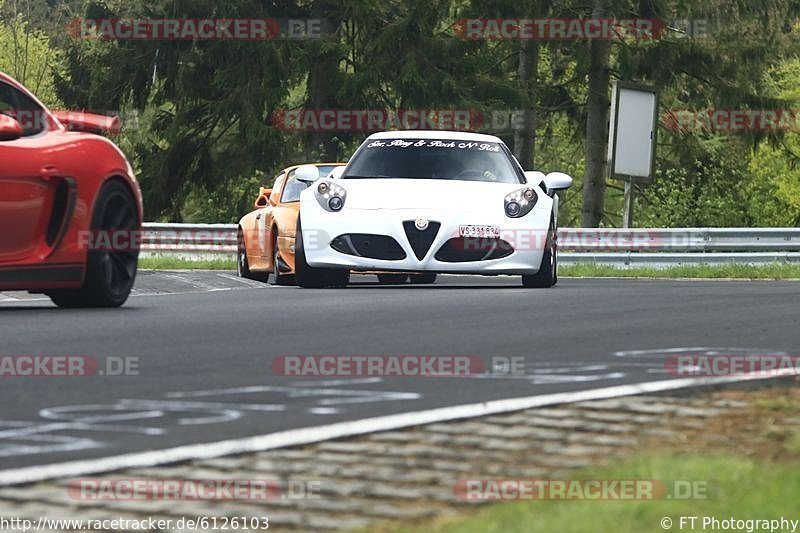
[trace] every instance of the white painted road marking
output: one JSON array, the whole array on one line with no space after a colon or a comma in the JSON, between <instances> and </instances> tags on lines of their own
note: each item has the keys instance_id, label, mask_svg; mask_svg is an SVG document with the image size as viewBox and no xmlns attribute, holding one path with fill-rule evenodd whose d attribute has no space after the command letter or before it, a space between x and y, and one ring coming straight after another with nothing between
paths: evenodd
<instances>
[{"instance_id":1,"label":"white painted road marking","mask_svg":"<svg viewBox=\"0 0 800 533\"><path fill-rule=\"evenodd\" d=\"M96 459L75 461L0 471L0 486L34 482L54 478L73 477L132 468L150 467L167 463L214 458L229 455L240 454L308 444L329 440L452 420L477 417L552 405L660 392L692 387L770 379L780 376L793 377L795 372L791 369L770 376L742 376L715 378L684 378L623 385L582 391L497 400L376 417L305 428L282 431L264 435L209 443L188 445L154 451L126 454Z\"/></svg>"},{"instance_id":2,"label":"white painted road marking","mask_svg":"<svg viewBox=\"0 0 800 533\"><path fill-rule=\"evenodd\" d=\"M315 400L314 405L306 408L307 412L317 415L330 415L342 413L338 406L369 403L418 400L422 397L419 393L360 389L330 388L340 385L355 385L381 382L381 378L318 381L310 381L289 386L254 386L166 393L166 399L119 399L112 403L57 406L39 410L39 416L47 422L0 421L0 456L6 457L83 450L108 446L107 442L91 438L63 437L55 432L128 433L150 436L168 435L170 427L218 424L235 421L250 413L285 412L290 406L286 403L241 402L218 401L227 397L269 394L292 398L307 398ZM193 399L215 397L213 401L202 401Z\"/></svg>"}]
</instances>

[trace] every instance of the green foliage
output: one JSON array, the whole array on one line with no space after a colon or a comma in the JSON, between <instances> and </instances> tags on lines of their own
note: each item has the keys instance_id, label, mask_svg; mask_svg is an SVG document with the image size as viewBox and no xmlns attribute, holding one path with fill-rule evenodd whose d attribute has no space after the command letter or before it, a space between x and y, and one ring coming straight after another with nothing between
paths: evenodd
<instances>
[{"instance_id":1,"label":"green foliage","mask_svg":"<svg viewBox=\"0 0 800 533\"><path fill-rule=\"evenodd\" d=\"M747 189L754 204L751 208L756 215L754 221L755 225L800 226L800 147L800 131L796 130L787 133L780 143L765 140L760 142L754 152L748 166L752 177ZM789 102L795 110L800 106L800 58L795 57L778 64L770 70L766 77L768 87L772 93ZM758 198L769 198L769 202L757 202Z\"/></svg>"},{"instance_id":2,"label":"green foliage","mask_svg":"<svg viewBox=\"0 0 800 533\"><path fill-rule=\"evenodd\" d=\"M187 186L185 200L183 204L182 213L184 221L190 223L203 223L212 220L223 223L237 223L243 214L253 209L255 198L260 186L267 186L272 184L272 178L267 179L264 174L259 172L255 176L245 179L233 179L219 187L209 190L204 187L197 187Z\"/></svg>"},{"instance_id":3,"label":"green foliage","mask_svg":"<svg viewBox=\"0 0 800 533\"><path fill-rule=\"evenodd\" d=\"M781 147L772 147L765 142L760 144L749 163L751 181L747 184L748 210L752 213L754 226L800 226L800 169L797 165L797 154L800 154L800 144L797 133L786 138L786 143Z\"/></svg>"},{"instance_id":4,"label":"green foliage","mask_svg":"<svg viewBox=\"0 0 800 533\"><path fill-rule=\"evenodd\" d=\"M643 188L634 211L637 224L646 227L719 227L749 225L752 217L747 209L751 199L744 193L746 170L743 166L745 162L724 156L726 146L715 149L705 146L710 151L686 166L674 166L658 172L653 182Z\"/></svg>"},{"instance_id":5,"label":"green foliage","mask_svg":"<svg viewBox=\"0 0 800 533\"><path fill-rule=\"evenodd\" d=\"M61 51L51 46L50 39L43 31L33 28L23 15L6 13L4 5L0 4L0 12L4 15L0 21L0 70L10 75L22 83L35 93L39 99L47 105L56 108L62 105L55 86L55 76L64 74L64 68Z\"/></svg>"},{"instance_id":6,"label":"green foliage","mask_svg":"<svg viewBox=\"0 0 800 533\"><path fill-rule=\"evenodd\" d=\"M759 461L735 450L722 450L718 453L689 453L677 446L673 450L609 462L611 466L589 469L577 473L572 479L600 480L702 480L708 488L707 496L689 499L669 498L633 501L586 500L570 501L535 499L485 505L472 512L457 513L436 519L388 524L380 530L384 533L409 533L423 530L433 533L483 533L487 532L528 533L563 531L578 533L600 532L633 533L661 531L680 531L680 517L698 516L696 530L700 530L703 517L755 519L777 519L794 516L796 498L800 495L800 486L797 482L800 466L797 460L782 461L770 460ZM669 527L662 527L664 517L670 518ZM789 444L797 446L796 438ZM684 531L691 529L686 522Z\"/></svg>"},{"instance_id":7,"label":"green foliage","mask_svg":"<svg viewBox=\"0 0 800 533\"><path fill-rule=\"evenodd\" d=\"M19 78L51 106L116 111L138 117L118 139L140 177L148 220L230 222L249 210L258 185L272 180L277 170L294 163L347 158L367 132L294 132L277 129L270 119L276 111L300 107L335 109L477 109L487 116L493 110L536 109L534 167L545 171L564 170L575 178L575 187L561 195L561 224L580 224L585 157L590 43L586 41L537 41L538 61L528 85L519 79L520 41L465 40L456 37L452 23L466 17L589 17L593 2L534 0L424 0L407 2L367 0L313 0L298 2L235 0L53 0L46 4L27 0L0 0L0 69ZM795 0L764 2L594 0L612 17L706 20L706 36L682 36L673 30L660 40L630 40L613 42L608 67L613 79L648 82L660 88L662 109L742 108L791 108L800 106L799 7ZM742 133L676 132L660 129L656 175L652 182L641 189L634 212L636 225L796 225L800 219L799 132L754 132ZM334 34L322 39L258 41L112 41L68 38L64 27L70 18L187 18L220 17L322 18L330 23ZM622 211L621 184L608 181L603 225L619 225ZM486 129L513 146L515 132Z\"/></svg>"}]
</instances>

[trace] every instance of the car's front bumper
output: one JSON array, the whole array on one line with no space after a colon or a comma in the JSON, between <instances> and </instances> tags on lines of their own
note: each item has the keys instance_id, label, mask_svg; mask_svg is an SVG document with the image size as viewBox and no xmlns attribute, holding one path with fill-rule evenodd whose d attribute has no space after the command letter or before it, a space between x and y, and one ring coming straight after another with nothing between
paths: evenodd
<instances>
[{"instance_id":1,"label":"car's front bumper","mask_svg":"<svg viewBox=\"0 0 800 533\"><path fill-rule=\"evenodd\" d=\"M334 267L361 270L458 273L490 274L532 274L537 272L541 263L551 216L549 204L535 208L526 216L516 219L506 217L502 211L495 213L473 210L391 209L346 209L335 214L315 207L300 210L303 232L303 247L307 263L313 267ZM491 226L500 228L500 238L510 244L513 251L504 257L484 260L444 261L435 256L450 239L459 237L460 225ZM380 259L344 253L333 248L331 244L338 236L353 234L369 234L392 237L406 255L401 259ZM419 220L423 219L442 224L422 258L417 257L402 222ZM467 246L483 247L488 240L478 238L467 241Z\"/></svg>"}]
</instances>

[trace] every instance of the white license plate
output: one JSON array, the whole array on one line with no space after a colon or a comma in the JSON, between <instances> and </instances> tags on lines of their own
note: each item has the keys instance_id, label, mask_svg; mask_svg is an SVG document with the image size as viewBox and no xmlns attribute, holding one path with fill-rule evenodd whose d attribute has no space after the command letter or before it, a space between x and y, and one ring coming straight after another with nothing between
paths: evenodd
<instances>
[{"instance_id":1,"label":"white license plate","mask_svg":"<svg viewBox=\"0 0 800 533\"><path fill-rule=\"evenodd\" d=\"M459 228L460 237L485 238L495 238L500 236L500 229L496 226L476 225L461 225Z\"/></svg>"}]
</instances>

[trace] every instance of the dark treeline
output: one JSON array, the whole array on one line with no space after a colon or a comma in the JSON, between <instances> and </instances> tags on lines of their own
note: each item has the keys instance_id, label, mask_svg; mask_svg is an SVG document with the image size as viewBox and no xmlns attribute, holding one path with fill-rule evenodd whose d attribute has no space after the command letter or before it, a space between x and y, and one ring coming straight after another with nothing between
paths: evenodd
<instances>
[{"instance_id":1,"label":"dark treeline","mask_svg":"<svg viewBox=\"0 0 800 533\"><path fill-rule=\"evenodd\" d=\"M269 183L276 170L297 162L346 159L367 133L363 131L289 131L278 126L285 110L469 110L482 131L502 136L527 168L567 171L577 180L562 202L562 226L620 225L622 184L608 179L605 159L611 85L615 79L647 83L660 88L662 117L671 110L740 109L792 110L800 100L800 1L794 0L593 0L554 2L546 0L310 0L304 1L222 0L0 0L0 68L33 88L51 107L120 111L128 124L118 141L133 162L142 184L148 220L230 222L249 209L258 184ZM730 132L678 130L661 121L655 179L639 189L635 210L637 226L800 225L800 144L797 118L792 127ZM260 40L111 40L75 38L75 19L260 18L322 21L322 36ZM657 38L577 39L536 40L465 38L464 18L651 19L665 23ZM515 110L513 128L500 118Z\"/></svg>"}]
</instances>

